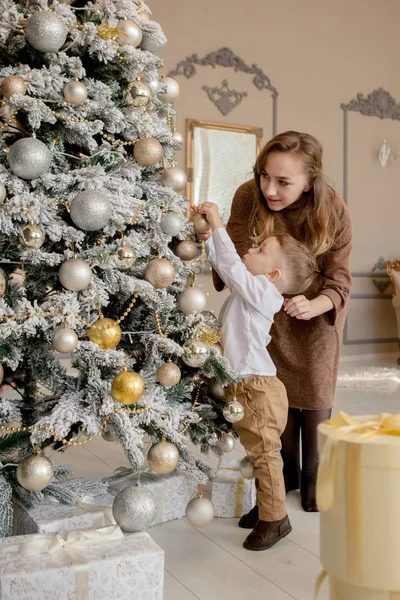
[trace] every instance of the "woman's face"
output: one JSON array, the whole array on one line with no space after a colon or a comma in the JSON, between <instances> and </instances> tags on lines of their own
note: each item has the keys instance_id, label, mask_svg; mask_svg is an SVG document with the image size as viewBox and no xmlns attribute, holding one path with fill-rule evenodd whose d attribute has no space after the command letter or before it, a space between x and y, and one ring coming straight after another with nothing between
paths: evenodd
<instances>
[{"instance_id":1,"label":"woman's face","mask_svg":"<svg viewBox=\"0 0 400 600\"><path fill-rule=\"evenodd\" d=\"M312 187L309 183L304 168L302 159L295 155L285 152L277 152L275 151L268 154L263 170L260 176L260 186L269 208L273 211L279 211L289 206L295 202L300 198L304 191L308 191Z\"/></svg>"}]
</instances>

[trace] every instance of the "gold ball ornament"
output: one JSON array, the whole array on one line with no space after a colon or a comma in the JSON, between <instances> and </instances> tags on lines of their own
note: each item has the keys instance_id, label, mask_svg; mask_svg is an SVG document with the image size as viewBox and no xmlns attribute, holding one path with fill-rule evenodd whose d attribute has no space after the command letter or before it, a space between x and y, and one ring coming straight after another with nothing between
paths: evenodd
<instances>
[{"instance_id":1,"label":"gold ball ornament","mask_svg":"<svg viewBox=\"0 0 400 600\"><path fill-rule=\"evenodd\" d=\"M124 93L124 97L126 104L132 107L137 108L142 108L147 107L150 103L152 99L153 95L150 87L145 83L139 80L135 80L128 85Z\"/></svg>"},{"instance_id":2,"label":"gold ball ornament","mask_svg":"<svg viewBox=\"0 0 400 600\"><path fill-rule=\"evenodd\" d=\"M14 94L18 94L25 95L26 93L26 87L25 83L21 77L11 75L6 77L2 81L0 85L0 92L4 97L9 98Z\"/></svg>"},{"instance_id":3,"label":"gold ball ornament","mask_svg":"<svg viewBox=\"0 0 400 600\"><path fill-rule=\"evenodd\" d=\"M138 373L125 369L112 380L111 393L115 400L123 404L129 405L137 403L142 396L145 390L145 386L143 378Z\"/></svg>"},{"instance_id":4,"label":"gold ball ornament","mask_svg":"<svg viewBox=\"0 0 400 600\"><path fill-rule=\"evenodd\" d=\"M147 457L148 463L150 467L154 472L162 474L167 474L174 471L179 461L179 451L173 444L163 439L150 448Z\"/></svg>"},{"instance_id":5,"label":"gold ball ornament","mask_svg":"<svg viewBox=\"0 0 400 600\"><path fill-rule=\"evenodd\" d=\"M179 367L175 364L170 361L167 361L158 368L157 373L157 379L162 386L166 387L170 387L174 386L178 384L181 378L181 371Z\"/></svg>"},{"instance_id":6,"label":"gold ball ornament","mask_svg":"<svg viewBox=\"0 0 400 600\"><path fill-rule=\"evenodd\" d=\"M47 487L51 482L54 475L53 464L49 459L41 455L31 455L24 458L19 464L17 470L17 479L20 485L25 489L31 491L40 491Z\"/></svg>"},{"instance_id":7,"label":"gold ball ornament","mask_svg":"<svg viewBox=\"0 0 400 600\"><path fill-rule=\"evenodd\" d=\"M136 260L135 251L128 245L123 243L117 251L116 256L116 260L120 268L126 269L132 267Z\"/></svg>"},{"instance_id":8,"label":"gold ball ornament","mask_svg":"<svg viewBox=\"0 0 400 600\"><path fill-rule=\"evenodd\" d=\"M176 274L175 269L171 262L166 259L158 258L152 260L147 264L145 272L145 279L150 283L157 289L167 288L174 282Z\"/></svg>"},{"instance_id":9,"label":"gold ball ornament","mask_svg":"<svg viewBox=\"0 0 400 600\"><path fill-rule=\"evenodd\" d=\"M209 223L205 217L201 214L199 214L199 213L195 215L193 219L193 223L194 229L196 233L201 234L208 232L211 228Z\"/></svg>"},{"instance_id":10,"label":"gold ball ornament","mask_svg":"<svg viewBox=\"0 0 400 600\"><path fill-rule=\"evenodd\" d=\"M153 138L141 138L134 144L134 148L133 155L136 162L143 166L154 166L159 163L163 156L163 148L159 141Z\"/></svg>"},{"instance_id":11,"label":"gold ball ornament","mask_svg":"<svg viewBox=\"0 0 400 600\"><path fill-rule=\"evenodd\" d=\"M90 340L98 345L101 349L106 350L115 348L119 344L122 334L120 326L113 320L108 318L100 318L89 328L88 336Z\"/></svg>"},{"instance_id":12,"label":"gold ball ornament","mask_svg":"<svg viewBox=\"0 0 400 600\"><path fill-rule=\"evenodd\" d=\"M197 257L198 253L197 245L193 242L189 240L186 240L179 243L176 249L175 253L181 260L185 261L189 261L193 260Z\"/></svg>"},{"instance_id":13,"label":"gold ball ornament","mask_svg":"<svg viewBox=\"0 0 400 600\"><path fill-rule=\"evenodd\" d=\"M2 384L4 377L4 369L2 364L0 362L0 385Z\"/></svg>"},{"instance_id":14,"label":"gold ball ornament","mask_svg":"<svg viewBox=\"0 0 400 600\"><path fill-rule=\"evenodd\" d=\"M135 21L129 19L125 19L120 21L117 25L118 30L122 33L117 38L118 44L122 46L129 45L129 46L138 47L142 40L143 36L142 31Z\"/></svg>"},{"instance_id":15,"label":"gold ball ornament","mask_svg":"<svg viewBox=\"0 0 400 600\"><path fill-rule=\"evenodd\" d=\"M7 276L4 270L0 268L0 297L1 299L4 295L7 289L7 283L8 281Z\"/></svg>"},{"instance_id":16,"label":"gold ball ornament","mask_svg":"<svg viewBox=\"0 0 400 600\"><path fill-rule=\"evenodd\" d=\"M30 249L39 249L43 245L45 238L45 233L43 229L39 226L34 224L29 224L22 229L19 236L19 239L23 246Z\"/></svg>"}]
</instances>

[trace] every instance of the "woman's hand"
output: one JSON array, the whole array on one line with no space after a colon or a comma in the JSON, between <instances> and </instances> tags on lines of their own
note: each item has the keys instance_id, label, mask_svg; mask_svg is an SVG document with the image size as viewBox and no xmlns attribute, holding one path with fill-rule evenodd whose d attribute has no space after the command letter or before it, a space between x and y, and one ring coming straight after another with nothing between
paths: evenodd
<instances>
[{"instance_id":1,"label":"woman's hand","mask_svg":"<svg viewBox=\"0 0 400 600\"><path fill-rule=\"evenodd\" d=\"M309 320L313 317L311 303L304 295L300 295L289 299L284 299L284 310L289 316L294 317L300 320Z\"/></svg>"}]
</instances>

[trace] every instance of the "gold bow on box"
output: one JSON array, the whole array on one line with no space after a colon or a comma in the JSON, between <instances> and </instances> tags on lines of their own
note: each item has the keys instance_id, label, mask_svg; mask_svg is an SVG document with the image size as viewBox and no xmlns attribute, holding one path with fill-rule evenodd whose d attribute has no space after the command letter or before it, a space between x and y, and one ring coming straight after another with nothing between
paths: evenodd
<instances>
[{"instance_id":1,"label":"gold bow on box","mask_svg":"<svg viewBox=\"0 0 400 600\"><path fill-rule=\"evenodd\" d=\"M377 590L400 591L400 414L383 414L376 416L353 417L340 411L335 417L319 426L318 431L320 446L320 464L317 482L317 504L321 514L321 562L329 575L351 585Z\"/></svg>"}]
</instances>

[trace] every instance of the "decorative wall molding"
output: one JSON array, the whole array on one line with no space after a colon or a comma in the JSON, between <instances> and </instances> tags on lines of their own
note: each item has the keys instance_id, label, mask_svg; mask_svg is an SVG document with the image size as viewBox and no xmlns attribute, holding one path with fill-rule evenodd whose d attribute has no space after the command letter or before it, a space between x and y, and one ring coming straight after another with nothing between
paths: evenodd
<instances>
[{"instance_id":1,"label":"decorative wall molding","mask_svg":"<svg viewBox=\"0 0 400 600\"><path fill-rule=\"evenodd\" d=\"M239 92L236 90L229 88L228 80L224 80L219 88L217 87L211 88L205 85L201 88L208 93L207 94L209 98L217 107L224 116L226 116L241 103L242 99L248 95L247 92Z\"/></svg>"},{"instance_id":2,"label":"decorative wall molding","mask_svg":"<svg viewBox=\"0 0 400 600\"><path fill-rule=\"evenodd\" d=\"M348 122L349 111L358 112L363 116L376 117L382 119L400 120L400 106L389 92L382 88L378 88L365 96L361 93L347 103L342 103L341 107L343 114L343 199L348 206L348 185L349 177L348 154L348 137L349 133ZM380 258L373 268L371 273L352 273L352 277L372 277L372 282L378 290L380 294L352 294L350 299L357 300L368 299L391 300L392 294L384 294L390 282L385 274L380 275L375 272L378 270L383 270L382 265L383 258ZM343 337L343 345L358 345L374 343L385 343L398 342L398 338L357 339L353 340L349 339L348 334L348 318L346 320Z\"/></svg>"},{"instance_id":3,"label":"decorative wall molding","mask_svg":"<svg viewBox=\"0 0 400 600\"><path fill-rule=\"evenodd\" d=\"M250 66L231 50L228 48L224 47L216 51L212 52L201 58L196 54L187 57L178 63L175 69L174 69L167 74L172 77L183 76L189 79L193 77L197 74L197 66L205 67L210 66L214 68L219 67L231 68L236 72L243 72L250 75L254 75L252 81L254 85L259 91L266 90L271 93L273 104L273 135L276 135L277 127L277 103L278 91L272 84L270 79L255 63Z\"/></svg>"}]
</instances>

